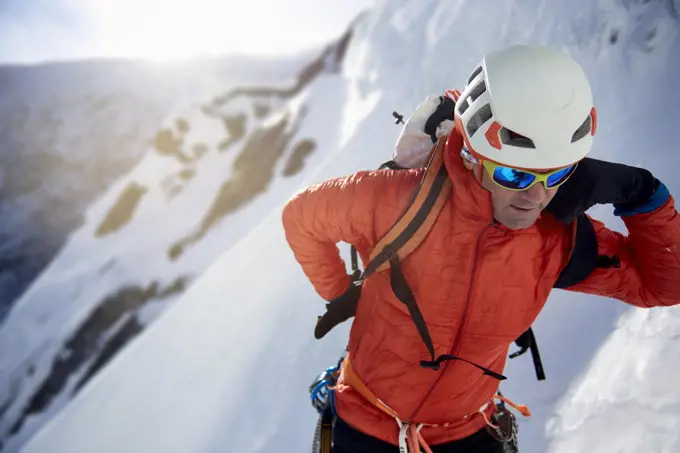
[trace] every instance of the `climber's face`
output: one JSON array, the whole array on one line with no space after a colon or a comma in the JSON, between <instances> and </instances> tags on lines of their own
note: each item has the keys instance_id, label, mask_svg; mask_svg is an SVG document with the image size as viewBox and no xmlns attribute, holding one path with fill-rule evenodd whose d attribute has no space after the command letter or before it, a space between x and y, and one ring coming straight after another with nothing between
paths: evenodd
<instances>
[{"instance_id":1,"label":"climber's face","mask_svg":"<svg viewBox=\"0 0 680 453\"><path fill-rule=\"evenodd\" d=\"M511 191L499 186L493 182L487 172L484 171L482 177L482 186L491 193L494 216L496 220L508 228L513 229L522 229L530 227L537 219L542 211L550 202L557 192L557 189L546 189L543 184L536 184L528 189L521 191Z\"/></svg>"},{"instance_id":2,"label":"climber's face","mask_svg":"<svg viewBox=\"0 0 680 453\"><path fill-rule=\"evenodd\" d=\"M509 229L522 229L530 227L538 218L541 212L550 202L557 192L557 188L547 189L543 183L537 183L524 190L510 190L494 182L489 171L484 171L478 163L471 163L464 160L465 166L475 174L477 180L479 180L479 173L481 169L481 184L483 188L490 192L492 201L494 218Z\"/></svg>"}]
</instances>

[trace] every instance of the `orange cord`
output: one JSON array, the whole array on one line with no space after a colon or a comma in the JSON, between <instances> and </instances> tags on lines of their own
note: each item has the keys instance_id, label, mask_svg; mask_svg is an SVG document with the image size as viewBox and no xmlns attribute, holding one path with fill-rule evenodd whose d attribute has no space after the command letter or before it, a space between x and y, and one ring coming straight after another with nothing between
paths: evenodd
<instances>
[{"instance_id":1,"label":"orange cord","mask_svg":"<svg viewBox=\"0 0 680 453\"><path fill-rule=\"evenodd\" d=\"M408 429L409 430L408 435L408 439L409 449L411 453L420 453L420 449L418 447L419 437L418 439L419 434L415 425L410 425Z\"/></svg>"},{"instance_id":2,"label":"orange cord","mask_svg":"<svg viewBox=\"0 0 680 453\"><path fill-rule=\"evenodd\" d=\"M431 449L424 439L420 431L416 425L410 425L408 435L409 451L412 453L421 453L420 446L427 453L432 453Z\"/></svg>"},{"instance_id":3,"label":"orange cord","mask_svg":"<svg viewBox=\"0 0 680 453\"><path fill-rule=\"evenodd\" d=\"M432 453L432 451L425 441L423 437L419 431L417 431L418 439L419 442L421 446L422 446L426 453Z\"/></svg>"},{"instance_id":4,"label":"orange cord","mask_svg":"<svg viewBox=\"0 0 680 453\"><path fill-rule=\"evenodd\" d=\"M527 406L523 405L519 405L513 402L505 397L501 395L494 395L495 398L499 399L514 408L518 410L522 415L526 417L530 417L531 413Z\"/></svg>"},{"instance_id":5,"label":"orange cord","mask_svg":"<svg viewBox=\"0 0 680 453\"><path fill-rule=\"evenodd\" d=\"M492 423L488 418L485 412L481 411L480 411L487 425L494 429L498 429L499 427L499 426Z\"/></svg>"}]
</instances>

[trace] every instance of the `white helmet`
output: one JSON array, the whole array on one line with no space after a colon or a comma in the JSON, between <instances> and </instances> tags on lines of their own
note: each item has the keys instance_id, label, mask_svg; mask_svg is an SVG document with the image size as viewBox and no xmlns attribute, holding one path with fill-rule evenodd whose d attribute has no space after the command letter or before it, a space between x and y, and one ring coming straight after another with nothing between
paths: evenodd
<instances>
[{"instance_id":1,"label":"white helmet","mask_svg":"<svg viewBox=\"0 0 680 453\"><path fill-rule=\"evenodd\" d=\"M477 68L471 74L456 104L455 115L456 127L473 155L517 168L532 169L549 169L567 166L579 161L589 153L596 126L596 112L593 106L592 91L588 80L583 70L569 55L547 47L520 45L488 53Z\"/></svg>"}]
</instances>

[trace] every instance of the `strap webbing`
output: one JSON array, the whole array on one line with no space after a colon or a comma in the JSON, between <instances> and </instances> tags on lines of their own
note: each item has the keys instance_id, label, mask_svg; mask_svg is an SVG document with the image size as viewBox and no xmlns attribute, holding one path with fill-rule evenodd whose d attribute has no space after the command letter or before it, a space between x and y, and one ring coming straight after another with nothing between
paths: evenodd
<instances>
[{"instance_id":1,"label":"strap webbing","mask_svg":"<svg viewBox=\"0 0 680 453\"><path fill-rule=\"evenodd\" d=\"M441 355L435 359L435 353L433 343L422 314L403 274L399 259L396 253L390 253L390 277L392 290L399 300L407 306L409 313L415 324L421 338L425 344L432 358L432 361L421 361L420 365L426 368L438 370L444 361L450 361L459 360L470 364L484 372L484 374L495 378L499 380L505 380L506 377L489 369L457 356L449 354Z\"/></svg>"},{"instance_id":2,"label":"strap webbing","mask_svg":"<svg viewBox=\"0 0 680 453\"><path fill-rule=\"evenodd\" d=\"M509 358L512 359L524 354L527 350L531 351L533 361L536 373L537 380L545 380L545 374L539 352L535 336L532 328L528 329L514 342L522 348L520 350L509 355Z\"/></svg>"},{"instance_id":3,"label":"strap webbing","mask_svg":"<svg viewBox=\"0 0 680 453\"><path fill-rule=\"evenodd\" d=\"M446 142L445 138L441 138L434 146L425 174L407 210L374 247L371 253L369 262L364 271L363 279L375 272L385 270L389 267L389 257L382 251L386 250L395 251L402 260L417 248L427 235L442 208L451 192L451 182L443 162L443 152Z\"/></svg>"},{"instance_id":4,"label":"strap webbing","mask_svg":"<svg viewBox=\"0 0 680 453\"><path fill-rule=\"evenodd\" d=\"M353 246L351 246L351 261L352 273L354 274L359 272L358 261L358 254L356 248Z\"/></svg>"},{"instance_id":5,"label":"strap webbing","mask_svg":"<svg viewBox=\"0 0 680 453\"><path fill-rule=\"evenodd\" d=\"M545 374L539 352L536 340L533 331L533 329L529 329L531 337L531 344L530 348L535 368L537 380L545 380Z\"/></svg>"}]
</instances>

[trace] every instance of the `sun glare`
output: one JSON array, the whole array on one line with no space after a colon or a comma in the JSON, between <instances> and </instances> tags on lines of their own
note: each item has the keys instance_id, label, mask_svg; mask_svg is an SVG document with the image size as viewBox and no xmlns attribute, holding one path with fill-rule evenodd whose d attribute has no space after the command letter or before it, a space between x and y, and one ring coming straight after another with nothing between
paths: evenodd
<instances>
[{"instance_id":1,"label":"sun glare","mask_svg":"<svg viewBox=\"0 0 680 453\"><path fill-rule=\"evenodd\" d=\"M248 53L266 53L268 49L276 49L265 32L273 26L265 20L267 16L258 11L257 0L233 1L197 0L92 0L88 5L105 41L99 44L110 54L130 56L162 61L173 60L231 52Z\"/></svg>"}]
</instances>

